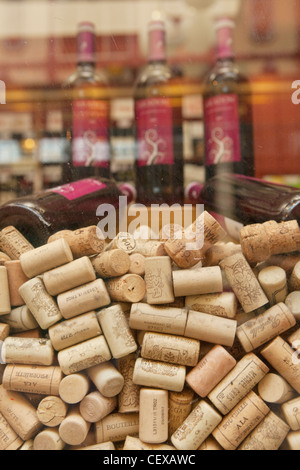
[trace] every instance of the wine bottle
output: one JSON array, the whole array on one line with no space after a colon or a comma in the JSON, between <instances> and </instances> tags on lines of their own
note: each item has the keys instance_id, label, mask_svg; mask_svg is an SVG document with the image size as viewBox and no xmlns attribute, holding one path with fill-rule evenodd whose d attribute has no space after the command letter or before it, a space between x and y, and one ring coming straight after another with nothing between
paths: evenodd
<instances>
[{"instance_id":1,"label":"wine bottle","mask_svg":"<svg viewBox=\"0 0 300 470\"><path fill-rule=\"evenodd\" d=\"M217 54L216 62L205 81L203 96L205 144L205 166L206 180L219 173L224 172L243 174L249 176L255 176L255 162L253 144L253 126L250 81L242 75L234 57L232 31L235 23L229 18L221 18L216 22L217 40Z\"/></svg>"},{"instance_id":2,"label":"wine bottle","mask_svg":"<svg viewBox=\"0 0 300 470\"><path fill-rule=\"evenodd\" d=\"M103 71L96 71L95 32L93 23L83 22L78 25L77 44L77 67L75 72L71 75L63 86L65 98L63 107L64 127L68 143L66 148L68 163L64 168L64 183L92 176L110 177L110 159L109 118L110 110L108 90L108 81Z\"/></svg>"},{"instance_id":3,"label":"wine bottle","mask_svg":"<svg viewBox=\"0 0 300 470\"><path fill-rule=\"evenodd\" d=\"M182 102L180 90L180 86L175 87L176 82L180 83L177 78L172 77L172 72L167 62L166 53L166 34L164 22L152 20L149 25L148 38L149 42L148 63L140 74L135 85L134 97L135 113L135 127L136 149L135 169L137 197L137 202L147 205L154 203L183 203L183 150L182 127Z\"/></svg>"},{"instance_id":4,"label":"wine bottle","mask_svg":"<svg viewBox=\"0 0 300 470\"><path fill-rule=\"evenodd\" d=\"M114 181L103 178L94 177L84 179L54 188L35 194L12 200L8 202L0 207L0 230L7 226L13 226L19 230L28 240L34 246L39 246L46 243L50 235L61 230L73 230L91 225L97 225L100 219L97 215L97 209L101 204L108 205L107 208L113 207L117 210L119 206L119 198L122 194L116 185Z\"/></svg>"}]
</instances>

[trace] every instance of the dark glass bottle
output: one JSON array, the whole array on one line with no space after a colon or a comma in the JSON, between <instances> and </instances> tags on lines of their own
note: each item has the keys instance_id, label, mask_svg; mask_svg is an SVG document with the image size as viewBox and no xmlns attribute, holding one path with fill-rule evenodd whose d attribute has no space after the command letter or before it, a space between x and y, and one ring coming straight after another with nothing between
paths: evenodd
<instances>
[{"instance_id":1,"label":"dark glass bottle","mask_svg":"<svg viewBox=\"0 0 300 470\"><path fill-rule=\"evenodd\" d=\"M96 71L95 35L94 24L87 22L79 23L77 38L77 69L69 78L63 86L64 94L63 116L65 133L68 144L66 148L68 164L64 166L64 183L92 176L110 177L110 154L109 121L110 108L109 103L108 82L104 73Z\"/></svg>"},{"instance_id":2,"label":"dark glass bottle","mask_svg":"<svg viewBox=\"0 0 300 470\"><path fill-rule=\"evenodd\" d=\"M179 83L179 79L173 78L171 70L167 63L166 54L166 40L165 27L163 21L151 21L149 25L149 44L148 63L139 76L136 83L134 96L135 102L135 127L136 149L135 175L136 179L137 202L147 205L154 203L165 203L170 204L183 202L183 149L182 126L182 102Z\"/></svg>"},{"instance_id":3,"label":"dark glass bottle","mask_svg":"<svg viewBox=\"0 0 300 470\"><path fill-rule=\"evenodd\" d=\"M253 138L253 128L251 94L250 82L240 72L234 56L232 44L232 30L234 26L234 21L223 17L216 22L217 40L217 57L215 65L205 81L203 96L204 112L205 152L205 160L206 180L219 173L226 172L241 174L255 176L255 164Z\"/></svg>"}]
</instances>

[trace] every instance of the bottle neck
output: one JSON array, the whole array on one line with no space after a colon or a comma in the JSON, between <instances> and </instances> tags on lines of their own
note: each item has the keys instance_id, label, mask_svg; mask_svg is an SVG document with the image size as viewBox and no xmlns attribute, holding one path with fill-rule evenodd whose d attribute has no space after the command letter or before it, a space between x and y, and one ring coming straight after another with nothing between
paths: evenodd
<instances>
[{"instance_id":1,"label":"bottle neck","mask_svg":"<svg viewBox=\"0 0 300 470\"><path fill-rule=\"evenodd\" d=\"M228 26L223 26L225 27L220 27L217 31L217 49L216 53L217 59L218 61L229 60L234 60L233 42L232 33L232 28Z\"/></svg>"},{"instance_id":2,"label":"bottle neck","mask_svg":"<svg viewBox=\"0 0 300 470\"><path fill-rule=\"evenodd\" d=\"M77 64L86 64L95 65L96 60L95 47L95 36L92 32L87 30L83 30L78 32L77 39Z\"/></svg>"},{"instance_id":3,"label":"bottle neck","mask_svg":"<svg viewBox=\"0 0 300 470\"><path fill-rule=\"evenodd\" d=\"M149 32L149 39L148 62L151 63L166 63L167 58L166 51L166 34L164 28L161 27L157 28L152 27Z\"/></svg>"}]
</instances>

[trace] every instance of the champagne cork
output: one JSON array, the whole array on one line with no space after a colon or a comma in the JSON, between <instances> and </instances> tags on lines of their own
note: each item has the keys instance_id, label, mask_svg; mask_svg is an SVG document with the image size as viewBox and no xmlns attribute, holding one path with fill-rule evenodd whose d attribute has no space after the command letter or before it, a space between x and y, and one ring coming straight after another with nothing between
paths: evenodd
<instances>
[{"instance_id":1,"label":"champagne cork","mask_svg":"<svg viewBox=\"0 0 300 470\"><path fill-rule=\"evenodd\" d=\"M93 367L91 367L86 371L88 376L94 384L98 390L103 396L108 398L116 396L121 392L124 386L125 381L123 376L111 362L108 361Z\"/></svg>"},{"instance_id":2,"label":"champagne cork","mask_svg":"<svg viewBox=\"0 0 300 470\"><path fill-rule=\"evenodd\" d=\"M128 254L124 250L120 249L115 249L100 254L92 259L92 264L94 269L99 276L103 278L108 278L117 277L121 276L125 274L129 271L130 263L130 259Z\"/></svg>"},{"instance_id":3,"label":"champagne cork","mask_svg":"<svg viewBox=\"0 0 300 470\"><path fill-rule=\"evenodd\" d=\"M146 285L147 303L152 304L164 304L169 303L174 301L173 283L172 274L172 270L171 259L166 256L162 256L158 257L150 257L145 259L145 277L144 277Z\"/></svg>"},{"instance_id":4,"label":"champagne cork","mask_svg":"<svg viewBox=\"0 0 300 470\"><path fill-rule=\"evenodd\" d=\"M135 364L133 376L133 380L135 384L150 387L160 388L166 390L180 392L183 390L185 381L186 370L185 366L178 365L149 360L141 358L138 358Z\"/></svg>"},{"instance_id":5,"label":"champagne cork","mask_svg":"<svg viewBox=\"0 0 300 470\"><path fill-rule=\"evenodd\" d=\"M43 338L34 338L12 337L10 336L5 339L3 345L1 353L6 364L23 364L42 365L49 366L53 364L55 358L55 354L50 340Z\"/></svg>"},{"instance_id":6,"label":"champagne cork","mask_svg":"<svg viewBox=\"0 0 300 470\"><path fill-rule=\"evenodd\" d=\"M5 266L0 266L0 315L5 315L10 313L11 311L10 291L9 290L8 276L7 269Z\"/></svg>"},{"instance_id":7,"label":"champagne cork","mask_svg":"<svg viewBox=\"0 0 300 470\"><path fill-rule=\"evenodd\" d=\"M101 310L98 312L97 317L111 352L112 356L116 359L123 357L137 350L137 344L131 331L128 325L127 319L120 306L117 304Z\"/></svg>"},{"instance_id":8,"label":"champagne cork","mask_svg":"<svg viewBox=\"0 0 300 470\"><path fill-rule=\"evenodd\" d=\"M109 294L112 300L118 302L129 302L136 303L141 301L144 297L146 293L146 285L144 280L141 276L133 274L125 274L125 275L112 279L106 280L106 286Z\"/></svg>"},{"instance_id":9,"label":"champagne cork","mask_svg":"<svg viewBox=\"0 0 300 470\"><path fill-rule=\"evenodd\" d=\"M26 397L22 393L11 391L4 389L3 385L0 385L0 412L8 422L9 424L22 440L25 441L34 437L38 431L42 428L42 423L37 419L36 410Z\"/></svg>"},{"instance_id":10,"label":"champagne cork","mask_svg":"<svg viewBox=\"0 0 300 470\"><path fill-rule=\"evenodd\" d=\"M216 451L225 450L220 445L215 439L213 436L209 436L201 445L198 449L198 450L205 451Z\"/></svg>"},{"instance_id":11,"label":"champagne cork","mask_svg":"<svg viewBox=\"0 0 300 470\"><path fill-rule=\"evenodd\" d=\"M125 232L119 232L117 236L105 247L105 251L116 249L120 249L124 251L129 255L129 254L133 253L136 247L136 241L134 237L131 233Z\"/></svg>"},{"instance_id":12,"label":"champagne cork","mask_svg":"<svg viewBox=\"0 0 300 470\"><path fill-rule=\"evenodd\" d=\"M285 420L291 429L292 431L296 431L300 430L300 398L299 396L297 397L292 399L282 404L282 405L281 409Z\"/></svg>"},{"instance_id":13,"label":"champagne cork","mask_svg":"<svg viewBox=\"0 0 300 470\"><path fill-rule=\"evenodd\" d=\"M184 336L191 338L198 339L198 340L231 347L233 345L236 333L237 325L236 320L229 319L195 311L189 311L185 331Z\"/></svg>"},{"instance_id":14,"label":"champagne cork","mask_svg":"<svg viewBox=\"0 0 300 470\"><path fill-rule=\"evenodd\" d=\"M66 416L68 411L68 406L60 397L56 396L46 396L39 404L37 410L37 415L41 423L48 427L55 427L59 426Z\"/></svg>"},{"instance_id":15,"label":"champagne cork","mask_svg":"<svg viewBox=\"0 0 300 470\"><path fill-rule=\"evenodd\" d=\"M267 304L268 303L268 299L254 274L249 264L242 253L238 253L227 258L220 262L220 266L224 271L227 278L244 311L247 313L257 309Z\"/></svg>"},{"instance_id":16,"label":"champagne cork","mask_svg":"<svg viewBox=\"0 0 300 470\"><path fill-rule=\"evenodd\" d=\"M294 350L285 340L279 336L272 341L266 347L260 351L261 354L282 377L300 394L300 362L297 354Z\"/></svg>"},{"instance_id":17,"label":"champagne cork","mask_svg":"<svg viewBox=\"0 0 300 470\"><path fill-rule=\"evenodd\" d=\"M0 341L4 341L4 339L5 339L9 336L10 332L10 327L9 325L4 323L0 323Z\"/></svg>"},{"instance_id":18,"label":"champagne cork","mask_svg":"<svg viewBox=\"0 0 300 470\"><path fill-rule=\"evenodd\" d=\"M74 256L74 257L79 258L83 256L90 256L101 253L104 249L105 243L103 235L100 229L96 226L92 225L92 226L80 228L74 231L66 230L60 231L53 235L48 238L48 244L59 239L65 239L69 245Z\"/></svg>"},{"instance_id":19,"label":"champagne cork","mask_svg":"<svg viewBox=\"0 0 300 470\"><path fill-rule=\"evenodd\" d=\"M52 428L48 429L45 429L36 435L33 442L33 450L38 451L59 451L64 449L66 444L60 437L59 433L58 428Z\"/></svg>"},{"instance_id":20,"label":"champagne cork","mask_svg":"<svg viewBox=\"0 0 300 470\"><path fill-rule=\"evenodd\" d=\"M22 446L23 442L17 434L9 424L2 414L0 412L0 450L5 450L9 451L13 450L17 450Z\"/></svg>"},{"instance_id":21,"label":"champagne cork","mask_svg":"<svg viewBox=\"0 0 300 470\"><path fill-rule=\"evenodd\" d=\"M34 249L34 248L28 241L14 226L9 226L2 229L0 233L0 249L6 254L13 260L16 260L20 258L21 254L25 253Z\"/></svg>"},{"instance_id":22,"label":"champagne cork","mask_svg":"<svg viewBox=\"0 0 300 470\"><path fill-rule=\"evenodd\" d=\"M293 431L289 432L286 438L286 442L288 449L288 450L292 450L295 451L300 450L300 431Z\"/></svg>"},{"instance_id":23,"label":"champagne cork","mask_svg":"<svg viewBox=\"0 0 300 470\"><path fill-rule=\"evenodd\" d=\"M25 283L19 288L19 292L28 308L34 317L39 326L44 330L48 329L50 327L62 319L62 316L56 302L50 294L46 290L43 281L39 276L35 278L31 279Z\"/></svg>"},{"instance_id":24,"label":"champagne cork","mask_svg":"<svg viewBox=\"0 0 300 470\"><path fill-rule=\"evenodd\" d=\"M181 269L173 272L173 277L174 293L175 297L186 296L190 296L194 295L215 293L223 291L223 282L222 275L220 267L209 267L207 268L201 268L197 270L192 269L188 270Z\"/></svg>"},{"instance_id":25,"label":"champagne cork","mask_svg":"<svg viewBox=\"0 0 300 470\"><path fill-rule=\"evenodd\" d=\"M281 404L290 400L295 397L295 391L288 383L284 378L277 374L273 373L269 373L258 383L258 394L264 401L268 403Z\"/></svg>"},{"instance_id":26,"label":"champagne cork","mask_svg":"<svg viewBox=\"0 0 300 470\"><path fill-rule=\"evenodd\" d=\"M249 353L244 356L216 387L207 395L209 399L222 414L227 414L250 392L269 371L269 369L254 353Z\"/></svg>"},{"instance_id":27,"label":"champagne cork","mask_svg":"<svg viewBox=\"0 0 300 470\"><path fill-rule=\"evenodd\" d=\"M136 451L139 450L154 451L152 450L158 451L167 450L169 451L176 450L175 447L171 446L167 444L149 444L142 441L139 438L130 436L126 436L126 438L124 442L123 450L129 451L130 450Z\"/></svg>"},{"instance_id":28,"label":"champagne cork","mask_svg":"<svg viewBox=\"0 0 300 470\"><path fill-rule=\"evenodd\" d=\"M232 355L227 352L225 348L219 345L216 345L211 349L191 371L187 374L186 379L187 384L202 398L206 397L213 389L236 365L236 360Z\"/></svg>"},{"instance_id":29,"label":"champagne cork","mask_svg":"<svg viewBox=\"0 0 300 470\"><path fill-rule=\"evenodd\" d=\"M284 302L288 293L287 278L286 272L282 268L275 266L270 266L263 269L259 272L258 277L259 282L268 298L269 302L271 306L278 304L276 303Z\"/></svg>"},{"instance_id":30,"label":"champagne cork","mask_svg":"<svg viewBox=\"0 0 300 470\"><path fill-rule=\"evenodd\" d=\"M244 323L237 328L237 336L245 351L248 352L252 351L284 332L295 326L296 322L295 318L288 308L284 303L280 303L272 307L262 314Z\"/></svg>"},{"instance_id":31,"label":"champagne cork","mask_svg":"<svg viewBox=\"0 0 300 470\"><path fill-rule=\"evenodd\" d=\"M164 246L167 253L179 268L185 269L189 268L204 260L206 251L214 244L225 239L226 233L219 223L205 210L195 221L190 227L183 231L181 238L170 239L166 241Z\"/></svg>"},{"instance_id":32,"label":"champagne cork","mask_svg":"<svg viewBox=\"0 0 300 470\"><path fill-rule=\"evenodd\" d=\"M1 321L5 322L10 328L11 334L15 333L25 331L31 330L36 328L39 326L37 322L27 306L28 305L23 305L12 309L8 315L1 317Z\"/></svg>"},{"instance_id":33,"label":"champagne cork","mask_svg":"<svg viewBox=\"0 0 300 470\"><path fill-rule=\"evenodd\" d=\"M107 289L103 280L101 279L96 279L96 280L83 285L58 295L57 302L62 315L65 319L69 319L81 314L109 305L111 302Z\"/></svg>"},{"instance_id":34,"label":"champagne cork","mask_svg":"<svg viewBox=\"0 0 300 470\"><path fill-rule=\"evenodd\" d=\"M284 441L289 431L289 427L281 418L271 411L267 415L254 429L242 443L237 450L251 451L275 451L279 449L281 445Z\"/></svg>"},{"instance_id":35,"label":"champagne cork","mask_svg":"<svg viewBox=\"0 0 300 470\"><path fill-rule=\"evenodd\" d=\"M141 388L140 393L140 402L139 425L139 438L144 442L153 444L164 443L168 438L168 391L150 388Z\"/></svg>"},{"instance_id":36,"label":"champagne cork","mask_svg":"<svg viewBox=\"0 0 300 470\"><path fill-rule=\"evenodd\" d=\"M64 349L79 343L100 335L102 332L95 311L92 311L78 316L71 319L60 322L49 328L48 332L53 348L57 351Z\"/></svg>"},{"instance_id":37,"label":"champagne cork","mask_svg":"<svg viewBox=\"0 0 300 470\"><path fill-rule=\"evenodd\" d=\"M200 341L173 335L170 335L152 332L146 332L142 344L141 355L143 358L175 364L192 367L197 364L200 352Z\"/></svg>"},{"instance_id":38,"label":"champagne cork","mask_svg":"<svg viewBox=\"0 0 300 470\"><path fill-rule=\"evenodd\" d=\"M128 434L133 437L138 436L139 430L139 413L128 413L124 414L120 413L112 413L95 424L95 428L96 442L99 443L111 441L113 442L124 441Z\"/></svg>"},{"instance_id":39,"label":"champagne cork","mask_svg":"<svg viewBox=\"0 0 300 470\"><path fill-rule=\"evenodd\" d=\"M222 416L208 403L203 400L201 400L181 425L171 437L171 441L177 450L197 450L199 447L213 431L222 420Z\"/></svg>"},{"instance_id":40,"label":"champagne cork","mask_svg":"<svg viewBox=\"0 0 300 470\"><path fill-rule=\"evenodd\" d=\"M221 293L210 294L206 294L191 296L187 296L185 299L185 306L192 310L217 316L233 319L237 316L238 306L236 295L232 292L223 292Z\"/></svg>"},{"instance_id":41,"label":"champagne cork","mask_svg":"<svg viewBox=\"0 0 300 470\"><path fill-rule=\"evenodd\" d=\"M188 311L184 308L164 307L151 306L145 303L134 303L131 308L129 322L130 327L137 330L156 331L156 332L167 333L177 335L182 335L184 334L187 318Z\"/></svg>"},{"instance_id":42,"label":"champagne cork","mask_svg":"<svg viewBox=\"0 0 300 470\"><path fill-rule=\"evenodd\" d=\"M103 335L82 342L58 352L57 358L60 366L64 374L67 375L73 374L81 371L85 369L109 360L111 359L111 355L105 339Z\"/></svg>"},{"instance_id":43,"label":"champagne cork","mask_svg":"<svg viewBox=\"0 0 300 470\"><path fill-rule=\"evenodd\" d=\"M193 401L194 397L194 392L186 386L182 392L169 392L168 396L169 416L168 431L168 435L171 436L184 421L192 410Z\"/></svg>"},{"instance_id":44,"label":"champagne cork","mask_svg":"<svg viewBox=\"0 0 300 470\"><path fill-rule=\"evenodd\" d=\"M222 421L212 433L214 437L224 449L229 451L236 450L241 443L262 420L266 417L270 410L260 397L259 397L252 391L250 391L247 396L242 399Z\"/></svg>"},{"instance_id":45,"label":"champagne cork","mask_svg":"<svg viewBox=\"0 0 300 470\"><path fill-rule=\"evenodd\" d=\"M287 307L291 312L297 321L299 321L300 319L300 291L296 291L289 293L285 300L285 303Z\"/></svg>"},{"instance_id":46,"label":"champagne cork","mask_svg":"<svg viewBox=\"0 0 300 470\"><path fill-rule=\"evenodd\" d=\"M59 390L58 390L60 398L67 404L76 404L80 402L86 396L88 392L90 387L90 383L89 378L85 375L81 373L77 373L75 374L71 374L67 376L63 377L59 384Z\"/></svg>"},{"instance_id":47,"label":"champagne cork","mask_svg":"<svg viewBox=\"0 0 300 470\"><path fill-rule=\"evenodd\" d=\"M28 277L24 273L22 269L20 260L14 260L5 262L4 266L6 267L7 271L9 291L10 301L12 307L22 306L24 303L23 299L19 293L19 289L21 285L28 281Z\"/></svg>"},{"instance_id":48,"label":"champagne cork","mask_svg":"<svg viewBox=\"0 0 300 470\"><path fill-rule=\"evenodd\" d=\"M267 260L273 255L297 252L300 248L300 233L299 226L296 220L286 222L278 223L274 221L269 221L262 224L255 224L246 226L242 228L240 233L242 250L249 263L254 264Z\"/></svg>"},{"instance_id":49,"label":"champagne cork","mask_svg":"<svg viewBox=\"0 0 300 470\"><path fill-rule=\"evenodd\" d=\"M136 357L134 353L132 353L127 356L118 359L117 363L117 367L120 373L124 379L124 385L122 389L118 395L118 411L121 413L139 412L139 398L140 386L133 383L133 374Z\"/></svg>"},{"instance_id":50,"label":"champagne cork","mask_svg":"<svg viewBox=\"0 0 300 470\"><path fill-rule=\"evenodd\" d=\"M129 259L130 263L128 273L131 274L135 274L139 275L143 277L145 274L145 263L146 257L139 253L134 253L130 255L129 254Z\"/></svg>"},{"instance_id":51,"label":"champagne cork","mask_svg":"<svg viewBox=\"0 0 300 470\"><path fill-rule=\"evenodd\" d=\"M203 262L203 266L209 267L210 266L218 266L220 262L227 257L237 253L241 252L241 245L231 242L223 243L218 243L209 248L205 254L205 258Z\"/></svg>"},{"instance_id":52,"label":"champagne cork","mask_svg":"<svg viewBox=\"0 0 300 470\"><path fill-rule=\"evenodd\" d=\"M290 276L289 281L289 286L291 291L300 291L300 261L298 261L294 267Z\"/></svg>"},{"instance_id":53,"label":"champagne cork","mask_svg":"<svg viewBox=\"0 0 300 470\"><path fill-rule=\"evenodd\" d=\"M2 382L4 388L9 390L26 393L30 393L42 395L51 395L58 396L60 384L63 378L62 370L56 366L45 366L29 365L15 364L13 365L7 365L4 372Z\"/></svg>"},{"instance_id":54,"label":"champagne cork","mask_svg":"<svg viewBox=\"0 0 300 470\"><path fill-rule=\"evenodd\" d=\"M114 411L117 405L117 397L105 397L98 391L94 391L84 397L80 404L80 411L81 415L87 422L94 423L99 421L109 414Z\"/></svg>"},{"instance_id":55,"label":"champagne cork","mask_svg":"<svg viewBox=\"0 0 300 470\"><path fill-rule=\"evenodd\" d=\"M134 252L134 253L138 253L142 255L147 258L148 257L166 256L167 254L165 249L164 242L157 240L149 240L137 239L136 242L136 246Z\"/></svg>"},{"instance_id":56,"label":"champagne cork","mask_svg":"<svg viewBox=\"0 0 300 470\"><path fill-rule=\"evenodd\" d=\"M76 446L82 444L86 438L88 434L91 424L83 419L80 413L78 405L73 405L69 410L67 415L60 425L58 429L60 438L67 444Z\"/></svg>"},{"instance_id":57,"label":"champagne cork","mask_svg":"<svg viewBox=\"0 0 300 470\"><path fill-rule=\"evenodd\" d=\"M64 239L60 239L51 243L44 245L22 254L20 257L21 266L25 274L28 278L32 278L52 269L67 263L73 260L73 256L69 246Z\"/></svg>"},{"instance_id":58,"label":"champagne cork","mask_svg":"<svg viewBox=\"0 0 300 470\"><path fill-rule=\"evenodd\" d=\"M10 261L11 261L11 258L5 253L0 251L0 264L1 266L5 265L5 262ZM0 236L1 238L1 233Z\"/></svg>"}]
</instances>

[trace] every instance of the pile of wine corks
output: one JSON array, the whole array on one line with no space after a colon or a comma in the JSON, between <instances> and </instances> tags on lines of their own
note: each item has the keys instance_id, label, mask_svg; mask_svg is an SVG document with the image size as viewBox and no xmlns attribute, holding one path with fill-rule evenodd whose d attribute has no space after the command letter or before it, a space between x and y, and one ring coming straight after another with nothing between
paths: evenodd
<instances>
[{"instance_id":1,"label":"pile of wine corks","mask_svg":"<svg viewBox=\"0 0 300 470\"><path fill-rule=\"evenodd\" d=\"M255 224L242 228L239 241L231 240L218 221L207 212L203 212L187 230L172 226L164 227L157 239L138 238L137 234L121 233L107 243L96 226L58 232L44 246L34 247L11 225L0 232L0 329L1 351L0 420L0 450L165 450L184 451L207 450L300 450L300 265L300 230L297 222Z\"/></svg>"}]
</instances>

